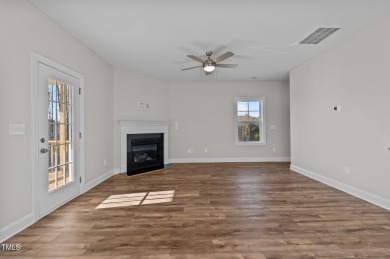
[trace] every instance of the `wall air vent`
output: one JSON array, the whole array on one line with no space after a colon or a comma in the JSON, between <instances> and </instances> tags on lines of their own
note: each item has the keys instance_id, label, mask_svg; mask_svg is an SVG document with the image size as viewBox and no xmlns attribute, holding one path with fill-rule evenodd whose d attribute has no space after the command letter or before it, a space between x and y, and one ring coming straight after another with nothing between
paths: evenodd
<instances>
[{"instance_id":1,"label":"wall air vent","mask_svg":"<svg viewBox=\"0 0 390 259\"><path fill-rule=\"evenodd\" d=\"M335 32L341 28L319 28L299 43L302 44L317 44Z\"/></svg>"}]
</instances>

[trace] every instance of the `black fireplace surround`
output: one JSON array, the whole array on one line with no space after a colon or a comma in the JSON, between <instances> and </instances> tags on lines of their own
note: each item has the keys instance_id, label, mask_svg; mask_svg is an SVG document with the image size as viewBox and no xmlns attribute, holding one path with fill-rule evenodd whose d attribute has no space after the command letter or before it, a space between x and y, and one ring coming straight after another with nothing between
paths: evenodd
<instances>
[{"instance_id":1,"label":"black fireplace surround","mask_svg":"<svg viewBox=\"0 0 390 259\"><path fill-rule=\"evenodd\" d=\"M164 148L163 143L164 138L163 133L147 133L143 134L127 134L127 175L132 175L136 174L150 171L158 169L164 168Z\"/></svg>"}]
</instances>

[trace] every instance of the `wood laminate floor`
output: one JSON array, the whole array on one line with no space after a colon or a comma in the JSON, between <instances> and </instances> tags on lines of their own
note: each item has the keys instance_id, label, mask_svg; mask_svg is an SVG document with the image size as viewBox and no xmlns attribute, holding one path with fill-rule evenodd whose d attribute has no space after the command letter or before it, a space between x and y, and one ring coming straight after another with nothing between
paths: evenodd
<instances>
[{"instance_id":1,"label":"wood laminate floor","mask_svg":"<svg viewBox=\"0 0 390 259\"><path fill-rule=\"evenodd\" d=\"M390 212L291 171L288 163L211 163L209 164L176 164L169 168L145 174L129 177L122 175L116 175L48 215L4 243L19 243L21 247L20 251L8 252L0 251L0 257L31 258L135 258L143 259L202 258L251 258L255 259L288 258L336 258L340 259L355 258L390 258ZM98 209L94 209L112 195L168 191L175 190L173 200L169 202Z\"/></svg>"}]
</instances>

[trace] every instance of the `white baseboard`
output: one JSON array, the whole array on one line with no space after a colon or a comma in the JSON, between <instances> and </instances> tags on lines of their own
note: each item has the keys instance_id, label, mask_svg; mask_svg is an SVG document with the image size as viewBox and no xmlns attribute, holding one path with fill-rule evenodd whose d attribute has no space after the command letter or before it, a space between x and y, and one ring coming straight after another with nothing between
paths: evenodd
<instances>
[{"instance_id":1,"label":"white baseboard","mask_svg":"<svg viewBox=\"0 0 390 259\"><path fill-rule=\"evenodd\" d=\"M177 158L169 159L170 163L207 163L228 162L291 162L290 157L254 157L250 158Z\"/></svg>"},{"instance_id":2,"label":"white baseboard","mask_svg":"<svg viewBox=\"0 0 390 259\"><path fill-rule=\"evenodd\" d=\"M114 175L119 173L120 172L120 168L116 168L108 172L85 184L84 187L83 192L86 192L96 186L109 178Z\"/></svg>"},{"instance_id":3,"label":"white baseboard","mask_svg":"<svg viewBox=\"0 0 390 259\"><path fill-rule=\"evenodd\" d=\"M23 217L7 225L0 229L0 243L1 243L30 226L36 222L35 220L34 213L32 212ZM99 184L113 175L119 173L121 169L117 168L116 168L95 179L92 181L84 185L83 192L83 193L89 190Z\"/></svg>"},{"instance_id":4,"label":"white baseboard","mask_svg":"<svg viewBox=\"0 0 390 259\"><path fill-rule=\"evenodd\" d=\"M31 212L23 217L11 223L0 229L0 243L1 243L18 233L31 225L35 222L34 219L34 214Z\"/></svg>"},{"instance_id":5,"label":"white baseboard","mask_svg":"<svg viewBox=\"0 0 390 259\"><path fill-rule=\"evenodd\" d=\"M318 181L335 188L352 195L373 204L383 208L390 211L390 200L360 189L343 183L327 177L321 175L310 171L300 167L291 164L290 169L291 170L301 174Z\"/></svg>"}]
</instances>

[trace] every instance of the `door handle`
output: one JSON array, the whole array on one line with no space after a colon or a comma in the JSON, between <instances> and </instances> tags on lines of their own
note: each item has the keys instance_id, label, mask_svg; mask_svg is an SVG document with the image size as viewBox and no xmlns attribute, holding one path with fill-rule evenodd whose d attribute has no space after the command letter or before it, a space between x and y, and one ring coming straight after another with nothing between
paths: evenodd
<instances>
[{"instance_id":1,"label":"door handle","mask_svg":"<svg viewBox=\"0 0 390 259\"><path fill-rule=\"evenodd\" d=\"M45 148L41 148L40 151L41 154L47 153L48 151L49 150Z\"/></svg>"}]
</instances>

